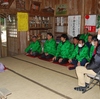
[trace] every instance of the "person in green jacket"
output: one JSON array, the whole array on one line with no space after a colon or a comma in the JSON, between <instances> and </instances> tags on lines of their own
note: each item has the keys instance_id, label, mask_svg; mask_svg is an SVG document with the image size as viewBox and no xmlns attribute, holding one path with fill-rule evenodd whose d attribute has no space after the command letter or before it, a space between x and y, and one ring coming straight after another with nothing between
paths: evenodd
<instances>
[{"instance_id":1,"label":"person in green jacket","mask_svg":"<svg viewBox=\"0 0 100 99\"><path fill-rule=\"evenodd\" d=\"M93 55L95 48L92 44L93 37L94 36L90 35L88 37L88 42L86 42L86 44L89 49L88 56L86 58L88 61L88 63L91 59Z\"/></svg>"},{"instance_id":2,"label":"person in green jacket","mask_svg":"<svg viewBox=\"0 0 100 99\"><path fill-rule=\"evenodd\" d=\"M84 31L84 33L80 35L79 39L83 39L85 42L85 44L88 40L89 33L88 32L88 28L85 28Z\"/></svg>"},{"instance_id":3,"label":"person in green jacket","mask_svg":"<svg viewBox=\"0 0 100 99\"><path fill-rule=\"evenodd\" d=\"M80 38L78 45L73 52L71 56L70 56L68 61L70 61L68 62L74 65L74 67L70 67L69 69L75 69L77 65L78 66L85 66L85 63L87 63L87 61L86 57L88 56L88 52L89 50L87 46L85 45L85 41L81 39Z\"/></svg>"},{"instance_id":4,"label":"person in green jacket","mask_svg":"<svg viewBox=\"0 0 100 99\"><path fill-rule=\"evenodd\" d=\"M73 37L73 40L71 44L69 55L69 58L71 56L74 50L78 45L79 39L78 37Z\"/></svg>"},{"instance_id":5,"label":"person in green jacket","mask_svg":"<svg viewBox=\"0 0 100 99\"><path fill-rule=\"evenodd\" d=\"M52 62L59 62L60 64L64 64L68 62L68 58L70 50L70 45L71 45L68 39L68 36L66 34L62 34L61 37L61 41L58 45L57 47L57 51L55 55L55 58L54 56L52 60L54 61Z\"/></svg>"},{"instance_id":6,"label":"person in green jacket","mask_svg":"<svg viewBox=\"0 0 100 99\"><path fill-rule=\"evenodd\" d=\"M47 39L44 44L44 48L42 49L44 49L43 53L40 58L44 59L48 59L46 60L51 59L55 56L56 50L56 42L53 38L53 37L52 33L47 33Z\"/></svg>"},{"instance_id":7,"label":"person in green jacket","mask_svg":"<svg viewBox=\"0 0 100 99\"><path fill-rule=\"evenodd\" d=\"M36 36L33 36L32 39L32 41L29 45L25 50L26 55L30 55L35 56L39 55L42 51L41 45L39 41L38 41Z\"/></svg>"}]
</instances>

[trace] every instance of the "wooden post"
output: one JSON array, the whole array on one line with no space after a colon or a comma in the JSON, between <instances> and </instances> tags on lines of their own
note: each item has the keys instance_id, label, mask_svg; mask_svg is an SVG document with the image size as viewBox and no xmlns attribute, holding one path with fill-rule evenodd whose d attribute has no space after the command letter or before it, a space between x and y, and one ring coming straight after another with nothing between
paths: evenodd
<instances>
[{"instance_id":1,"label":"wooden post","mask_svg":"<svg viewBox=\"0 0 100 99\"><path fill-rule=\"evenodd\" d=\"M25 3L26 10L30 10L30 0L26 0Z\"/></svg>"},{"instance_id":2,"label":"wooden post","mask_svg":"<svg viewBox=\"0 0 100 99\"><path fill-rule=\"evenodd\" d=\"M1 21L0 23L0 57L2 57L2 47L1 36Z\"/></svg>"},{"instance_id":3,"label":"wooden post","mask_svg":"<svg viewBox=\"0 0 100 99\"><path fill-rule=\"evenodd\" d=\"M54 36L55 38L55 17L52 17L52 21L53 19L52 24L52 33Z\"/></svg>"},{"instance_id":4,"label":"wooden post","mask_svg":"<svg viewBox=\"0 0 100 99\"><path fill-rule=\"evenodd\" d=\"M84 31L85 20L84 16L85 18L85 0L82 0L81 4L82 2L81 6L82 5L81 18L81 29L80 33L83 33Z\"/></svg>"}]
</instances>

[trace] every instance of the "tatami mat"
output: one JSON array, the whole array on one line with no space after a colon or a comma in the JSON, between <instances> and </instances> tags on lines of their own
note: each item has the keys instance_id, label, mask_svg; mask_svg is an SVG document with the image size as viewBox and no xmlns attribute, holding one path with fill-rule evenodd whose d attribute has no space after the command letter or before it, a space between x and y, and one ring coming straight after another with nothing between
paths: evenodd
<instances>
[{"instance_id":1,"label":"tatami mat","mask_svg":"<svg viewBox=\"0 0 100 99\"><path fill-rule=\"evenodd\" d=\"M5 64L9 69L2 73L0 73L1 83L0 82L0 87L3 87L11 91L13 93L7 97L9 98L7 99L86 99L84 98L93 99L99 99L100 97L100 91L98 86L96 86L92 89L84 94L83 94L80 92L75 91L73 88L76 86L77 86L77 78L75 72L75 70L68 70L67 67L62 66L48 62L35 58L28 57L24 55L16 55L18 56L2 58L1 57L0 62L1 62Z\"/></svg>"}]
</instances>

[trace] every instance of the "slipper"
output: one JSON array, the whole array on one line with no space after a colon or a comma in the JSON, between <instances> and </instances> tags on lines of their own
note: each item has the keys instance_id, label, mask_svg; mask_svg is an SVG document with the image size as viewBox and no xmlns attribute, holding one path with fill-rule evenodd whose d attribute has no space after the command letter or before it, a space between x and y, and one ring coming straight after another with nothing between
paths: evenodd
<instances>
[{"instance_id":1,"label":"slipper","mask_svg":"<svg viewBox=\"0 0 100 99\"><path fill-rule=\"evenodd\" d=\"M79 91L84 91L86 87L78 86L80 87L75 87L74 90Z\"/></svg>"}]
</instances>

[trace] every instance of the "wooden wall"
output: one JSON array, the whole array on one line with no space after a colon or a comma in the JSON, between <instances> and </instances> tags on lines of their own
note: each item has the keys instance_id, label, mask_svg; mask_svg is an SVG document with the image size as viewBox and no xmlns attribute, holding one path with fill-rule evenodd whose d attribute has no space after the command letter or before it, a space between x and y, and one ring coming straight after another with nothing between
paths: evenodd
<instances>
[{"instance_id":1,"label":"wooden wall","mask_svg":"<svg viewBox=\"0 0 100 99\"><path fill-rule=\"evenodd\" d=\"M85 14L95 14L100 13L100 11L97 9L100 9L100 0L34 0L32 1L36 1L43 2L41 4L41 8L43 8L49 6L55 9L55 5L60 4L67 4L68 8L67 6L68 10L67 8L68 12L68 15L72 15L84 13L82 11L82 6L84 5L84 8L85 12L84 10ZM82 1L84 1L84 4L83 3Z\"/></svg>"},{"instance_id":2,"label":"wooden wall","mask_svg":"<svg viewBox=\"0 0 100 99\"><path fill-rule=\"evenodd\" d=\"M83 32L84 28L84 23L85 15L89 15L89 14L91 15L96 14L100 14L100 0L34 0L32 1L36 1L41 2L41 7L39 8L44 9L46 7L52 7L55 11L55 5L62 4L67 4L67 16L72 15L81 15L82 18L81 23L81 33ZM25 48L27 45L27 36L26 34L28 33L24 32L25 33L18 32L18 34L20 37L16 39L16 38L12 40L17 42L15 43L20 45L15 48L17 48L16 53L23 53ZM5 10L4 9L0 9L0 13L4 11L4 13L5 13L7 10L7 12L11 13L10 12L12 13L15 12L11 10L16 9L16 0L14 0L14 1L11 6L9 10L9 12L8 10L7 8L5 12ZM30 2L31 0L24 0L25 2L25 11L27 11L27 13L30 9ZM53 28L53 32L55 29L54 27L55 23L55 15L52 19ZM7 45L11 47L12 43L12 41L11 43L8 39L8 42L11 44ZM13 50L14 51L13 47L11 51ZM11 37L10 39L12 39ZM22 38L24 39L21 39Z\"/></svg>"},{"instance_id":3,"label":"wooden wall","mask_svg":"<svg viewBox=\"0 0 100 99\"><path fill-rule=\"evenodd\" d=\"M48 7L53 7L51 8L55 9L55 5L60 4L67 4L68 15L79 14L83 13L88 14L100 14L100 0L32 0L33 1L37 1L41 2L41 9L50 6ZM31 0L22 0L25 1L25 11L31 10L30 9L30 2ZM16 0L14 0L11 6L10 7L9 12L10 10L11 9L16 9ZM0 12L4 12L2 10L4 9L0 9ZM82 7L82 6L84 6L84 13ZM84 1L84 3L82 2ZM8 10L7 8L6 10Z\"/></svg>"}]
</instances>

